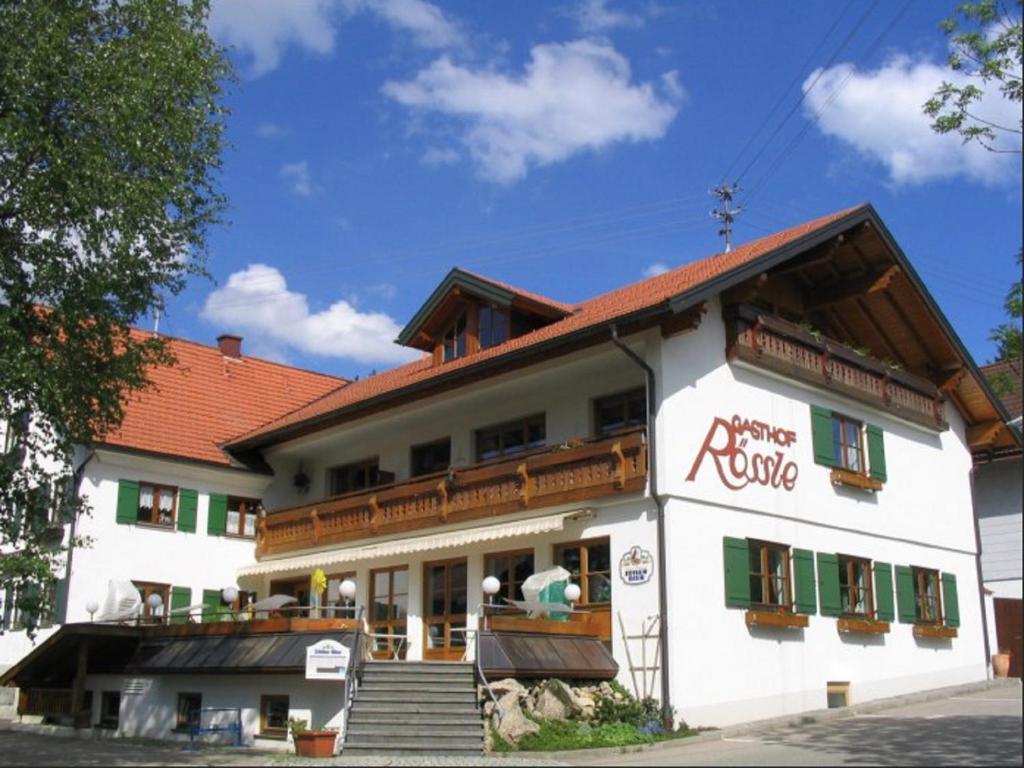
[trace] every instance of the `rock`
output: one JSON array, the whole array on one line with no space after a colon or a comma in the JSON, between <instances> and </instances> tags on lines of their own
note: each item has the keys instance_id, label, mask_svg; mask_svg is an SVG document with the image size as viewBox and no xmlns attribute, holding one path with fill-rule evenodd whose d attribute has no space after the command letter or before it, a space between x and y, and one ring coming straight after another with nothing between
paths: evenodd
<instances>
[{"instance_id":1,"label":"rock","mask_svg":"<svg viewBox=\"0 0 1024 768\"><path fill-rule=\"evenodd\" d=\"M502 706L503 715L499 718L497 711L493 715L491 721L498 734L506 741L514 745L518 744L521 739L527 735L539 731L541 726L527 718L518 706L508 707Z\"/></svg>"},{"instance_id":2,"label":"rock","mask_svg":"<svg viewBox=\"0 0 1024 768\"><path fill-rule=\"evenodd\" d=\"M573 703L579 712L578 717L584 720L588 720L593 718L596 707L596 700L591 694L585 691L581 691L578 695L574 696Z\"/></svg>"},{"instance_id":3,"label":"rock","mask_svg":"<svg viewBox=\"0 0 1024 768\"><path fill-rule=\"evenodd\" d=\"M552 720L564 720L579 714L581 710L576 704L568 686L560 680L552 679L544 684L537 698L534 711L539 717Z\"/></svg>"},{"instance_id":4,"label":"rock","mask_svg":"<svg viewBox=\"0 0 1024 768\"><path fill-rule=\"evenodd\" d=\"M496 697L500 699L506 694L515 691L517 698L529 693L528 690L516 680L512 678L506 678L489 684ZM484 692L483 696L487 696L486 692Z\"/></svg>"}]
</instances>

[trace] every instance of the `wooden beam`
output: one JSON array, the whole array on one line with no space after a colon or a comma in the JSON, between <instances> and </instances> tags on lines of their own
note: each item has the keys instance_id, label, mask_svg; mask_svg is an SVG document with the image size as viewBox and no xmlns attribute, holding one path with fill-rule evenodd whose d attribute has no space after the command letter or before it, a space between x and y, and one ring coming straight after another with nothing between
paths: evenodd
<instances>
[{"instance_id":1,"label":"wooden beam","mask_svg":"<svg viewBox=\"0 0 1024 768\"><path fill-rule=\"evenodd\" d=\"M662 337L666 338L697 329L707 309L705 301L701 303L666 318L660 324Z\"/></svg>"},{"instance_id":2,"label":"wooden beam","mask_svg":"<svg viewBox=\"0 0 1024 768\"><path fill-rule=\"evenodd\" d=\"M943 394L947 394L956 389L967 374L967 368L963 365L951 370L942 371L932 379L936 385Z\"/></svg>"},{"instance_id":3,"label":"wooden beam","mask_svg":"<svg viewBox=\"0 0 1024 768\"><path fill-rule=\"evenodd\" d=\"M763 272L758 275L724 292L721 300L723 305L751 303L756 297L761 288L764 286L768 279L768 274Z\"/></svg>"},{"instance_id":4,"label":"wooden beam","mask_svg":"<svg viewBox=\"0 0 1024 768\"><path fill-rule=\"evenodd\" d=\"M772 271L772 276L781 276L796 272L802 275L802 270L831 260L837 251L841 248L845 241L845 235L840 233L837 237L817 249L817 255L812 255L816 251L811 251L798 261L792 261Z\"/></svg>"},{"instance_id":5,"label":"wooden beam","mask_svg":"<svg viewBox=\"0 0 1024 768\"><path fill-rule=\"evenodd\" d=\"M809 310L858 298L885 290L901 270L897 265L893 265L883 270L872 272L861 278L846 281L830 289L815 291L807 295L805 299L805 306Z\"/></svg>"},{"instance_id":6,"label":"wooden beam","mask_svg":"<svg viewBox=\"0 0 1024 768\"><path fill-rule=\"evenodd\" d=\"M872 314L864 307L863 303L860 299L856 299L853 304L859 309L889 352L891 359L897 362L906 369L908 368L905 358L899 353L897 347L891 340L881 325L877 322Z\"/></svg>"},{"instance_id":7,"label":"wooden beam","mask_svg":"<svg viewBox=\"0 0 1024 768\"><path fill-rule=\"evenodd\" d=\"M82 637L77 650L77 660L75 676L73 680L71 703L71 710L73 726L76 729L88 728L91 724L91 712L87 712L84 708L89 649L89 637Z\"/></svg>"},{"instance_id":8,"label":"wooden beam","mask_svg":"<svg viewBox=\"0 0 1024 768\"><path fill-rule=\"evenodd\" d=\"M967 441L970 449L974 450L986 447L992 444L1006 425L1001 420L992 420L969 426L966 433Z\"/></svg>"}]
</instances>

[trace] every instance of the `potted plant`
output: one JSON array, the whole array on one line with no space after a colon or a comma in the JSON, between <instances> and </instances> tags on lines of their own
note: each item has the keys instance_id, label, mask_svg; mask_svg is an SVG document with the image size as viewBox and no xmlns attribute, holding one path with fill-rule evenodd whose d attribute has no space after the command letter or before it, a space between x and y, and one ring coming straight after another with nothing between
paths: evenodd
<instances>
[{"instance_id":1,"label":"potted plant","mask_svg":"<svg viewBox=\"0 0 1024 768\"><path fill-rule=\"evenodd\" d=\"M308 723L305 719L290 718L288 722L290 732L292 736L297 755L302 757L325 758L334 756L337 731L324 728L313 730L308 729Z\"/></svg>"}]
</instances>

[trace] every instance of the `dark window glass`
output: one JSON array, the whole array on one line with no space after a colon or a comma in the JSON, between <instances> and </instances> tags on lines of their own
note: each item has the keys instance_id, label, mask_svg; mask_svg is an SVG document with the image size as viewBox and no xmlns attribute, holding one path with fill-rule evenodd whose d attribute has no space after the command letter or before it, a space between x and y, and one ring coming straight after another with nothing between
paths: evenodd
<instances>
[{"instance_id":1,"label":"dark window glass","mask_svg":"<svg viewBox=\"0 0 1024 768\"><path fill-rule=\"evenodd\" d=\"M788 608L791 604L791 593L789 581L789 548L782 545L757 542L749 542L749 554L751 603L780 608Z\"/></svg>"},{"instance_id":2,"label":"dark window glass","mask_svg":"<svg viewBox=\"0 0 1024 768\"><path fill-rule=\"evenodd\" d=\"M481 349L485 349L508 340L509 328L509 320L508 315L500 310L486 306L480 309L479 316L479 341Z\"/></svg>"},{"instance_id":3,"label":"dark window glass","mask_svg":"<svg viewBox=\"0 0 1024 768\"><path fill-rule=\"evenodd\" d=\"M177 705L176 728L180 730L186 730L193 726L199 727L199 722L202 698L200 693L178 693Z\"/></svg>"},{"instance_id":4,"label":"dark window glass","mask_svg":"<svg viewBox=\"0 0 1024 768\"><path fill-rule=\"evenodd\" d=\"M101 695L101 701L99 725L103 728L117 729L119 723L120 691L103 691Z\"/></svg>"},{"instance_id":5,"label":"dark window glass","mask_svg":"<svg viewBox=\"0 0 1024 768\"><path fill-rule=\"evenodd\" d=\"M466 320L466 315L462 314L445 333L442 340L443 350L443 361L450 361L465 356L467 351Z\"/></svg>"},{"instance_id":6,"label":"dark window glass","mask_svg":"<svg viewBox=\"0 0 1024 768\"><path fill-rule=\"evenodd\" d=\"M873 616L872 593L872 586L870 561L840 555L838 559L839 563L839 572L841 605L842 613L860 616Z\"/></svg>"},{"instance_id":7,"label":"dark window glass","mask_svg":"<svg viewBox=\"0 0 1024 768\"><path fill-rule=\"evenodd\" d=\"M411 450L411 473L413 477L444 471L449 468L451 459L451 442L449 437L445 439L418 446L414 446Z\"/></svg>"},{"instance_id":8,"label":"dark window glass","mask_svg":"<svg viewBox=\"0 0 1024 768\"><path fill-rule=\"evenodd\" d=\"M379 469L378 460L375 458L335 467L328 470L329 476L329 489L330 495L338 495L362 490L382 484L382 474Z\"/></svg>"},{"instance_id":9,"label":"dark window glass","mask_svg":"<svg viewBox=\"0 0 1024 768\"><path fill-rule=\"evenodd\" d=\"M266 695L261 697L260 718L260 731L262 735L278 738L285 738L287 734L289 709L289 696Z\"/></svg>"},{"instance_id":10,"label":"dark window glass","mask_svg":"<svg viewBox=\"0 0 1024 768\"><path fill-rule=\"evenodd\" d=\"M570 572L572 582L578 584L582 590L580 604L585 605L608 603L611 599L611 576L610 541L606 538L602 539L556 546L555 562Z\"/></svg>"},{"instance_id":11,"label":"dark window glass","mask_svg":"<svg viewBox=\"0 0 1024 768\"><path fill-rule=\"evenodd\" d=\"M835 457L841 467L850 471L860 473L864 472L863 449L861 435L861 424L842 415L834 414L832 423L833 433L833 445Z\"/></svg>"},{"instance_id":12,"label":"dark window glass","mask_svg":"<svg viewBox=\"0 0 1024 768\"><path fill-rule=\"evenodd\" d=\"M642 387L630 391L596 399L594 405L596 433L601 434L617 430L645 425L647 420L646 392Z\"/></svg>"},{"instance_id":13,"label":"dark window glass","mask_svg":"<svg viewBox=\"0 0 1024 768\"><path fill-rule=\"evenodd\" d=\"M477 431L477 461L484 461L504 455L508 455L543 447L546 441L545 414L537 414L526 418Z\"/></svg>"},{"instance_id":14,"label":"dark window glass","mask_svg":"<svg viewBox=\"0 0 1024 768\"><path fill-rule=\"evenodd\" d=\"M939 591L939 572L935 570L914 567L912 571L914 583L916 610L916 618L919 623L940 623L942 619Z\"/></svg>"}]
</instances>

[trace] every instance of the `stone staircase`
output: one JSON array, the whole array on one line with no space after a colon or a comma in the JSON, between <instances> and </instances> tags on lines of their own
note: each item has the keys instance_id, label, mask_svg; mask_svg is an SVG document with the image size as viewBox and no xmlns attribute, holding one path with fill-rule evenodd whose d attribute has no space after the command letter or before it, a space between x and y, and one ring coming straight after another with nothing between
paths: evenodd
<instances>
[{"instance_id":1,"label":"stone staircase","mask_svg":"<svg viewBox=\"0 0 1024 768\"><path fill-rule=\"evenodd\" d=\"M483 724L477 702L474 667L467 663L381 661L368 663L364 668L362 682L350 711L343 755L374 755L407 756L431 754L477 756L483 752Z\"/></svg>"}]
</instances>

